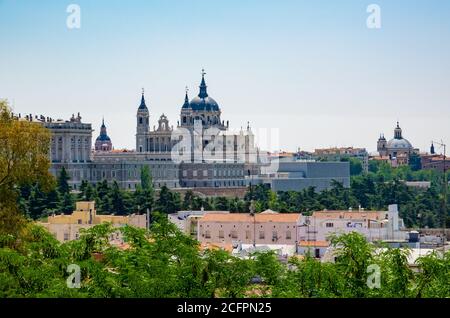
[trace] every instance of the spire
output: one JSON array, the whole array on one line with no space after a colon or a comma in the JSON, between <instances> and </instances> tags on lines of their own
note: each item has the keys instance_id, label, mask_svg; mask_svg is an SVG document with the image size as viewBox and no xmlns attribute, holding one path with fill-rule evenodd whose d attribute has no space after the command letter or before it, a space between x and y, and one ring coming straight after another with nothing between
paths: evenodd
<instances>
[{"instance_id":1,"label":"spire","mask_svg":"<svg viewBox=\"0 0 450 318\"><path fill-rule=\"evenodd\" d=\"M147 107L145 101L144 92L144 88L142 88L142 93L141 102L139 108L140 109L147 109Z\"/></svg>"},{"instance_id":2,"label":"spire","mask_svg":"<svg viewBox=\"0 0 450 318\"><path fill-rule=\"evenodd\" d=\"M432 143L430 149L430 154L434 155L435 154L435 150L433 142Z\"/></svg>"},{"instance_id":3,"label":"spire","mask_svg":"<svg viewBox=\"0 0 450 318\"><path fill-rule=\"evenodd\" d=\"M201 98L205 98L208 97L207 91L207 87L205 82L204 75L206 74L204 69L202 69L202 79L201 84L199 88L200 88L200 92L198 96Z\"/></svg>"},{"instance_id":4,"label":"spire","mask_svg":"<svg viewBox=\"0 0 450 318\"><path fill-rule=\"evenodd\" d=\"M102 123L100 131L100 136L107 136L107 131L104 121L104 116L102 119Z\"/></svg>"},{"instance_id":5,"label":"spire","mask_svg":"<svg viewBox=\"0 0 450 318\"><path fill-rule=\"evenodd\" d=\"M187 86L185 88L185 98L184 103L182 107L183 108L189 108L190 105L189 104L188 92L189 90Z\"/></svg>"}]
</instances>

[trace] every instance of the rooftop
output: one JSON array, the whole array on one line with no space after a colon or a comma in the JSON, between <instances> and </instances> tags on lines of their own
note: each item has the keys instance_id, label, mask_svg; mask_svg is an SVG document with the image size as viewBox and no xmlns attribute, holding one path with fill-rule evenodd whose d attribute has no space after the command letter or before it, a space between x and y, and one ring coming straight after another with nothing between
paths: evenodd
<instances>
[{"instance_id":1,"label":"rooftop","mask_svg":"<svg viewBox=\"0 0 450 318\"><path fill-rule=\"evenodd\" d=\"M296 213L256 213L254 218L250 213L232 213L228 214L218 213L207 213L198 221L201 222L252 222L261 223L272 222L291 223L298 222L302 214Z\"/></svg>"},{"instance_id":2,"label":"rooftop","mask_svg":"<svg viewBox=\"0 0 450 318\"><path fill-rule=\"evenodd\" d=\"M377 220L384 217L385 211L356 211L340 210L342 211L336 210L338 211L317 211L313 212L312 216L316 218L329 219L372 219Z\"/></svg>"}]
</instances>

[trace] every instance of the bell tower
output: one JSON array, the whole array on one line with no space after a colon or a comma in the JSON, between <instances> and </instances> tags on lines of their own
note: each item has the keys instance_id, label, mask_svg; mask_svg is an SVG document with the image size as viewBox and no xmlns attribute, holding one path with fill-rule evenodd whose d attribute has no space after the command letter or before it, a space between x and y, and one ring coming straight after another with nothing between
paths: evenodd
<instances>
[{"instance_id":1,"label":"bell tower","mask_svg":"<svg viewBox=\"0 0 450 318\"><path fill-rule=\"evenodd\" d=\"M149 124L149 111L147 107L145 102L144 89L142 89L142 93L141 102L136 115L137 120L136 137L136 152L148 152L148 146Z\"/></svg>"},{"instance_id":2,"label":"bell tower","mask_svg":"<svg viewBox=\"0 0 450 318\"><path fill-rule=\"evenodd\" d=\"M386 139L383 134L381 134L378 140L377 145L377 150L380 156L387 156L388 152L387 147L387 143Z\"/></svg>"}]
</instances>

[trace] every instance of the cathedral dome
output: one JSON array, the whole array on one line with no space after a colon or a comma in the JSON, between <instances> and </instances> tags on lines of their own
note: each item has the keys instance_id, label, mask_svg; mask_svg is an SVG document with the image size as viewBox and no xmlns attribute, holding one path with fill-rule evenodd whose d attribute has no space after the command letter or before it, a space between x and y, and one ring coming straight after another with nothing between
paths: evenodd
<instances>
[{"instance_id":1,"label":"cathedral dome","mask_svg":"<svg viewBox=\"0 0 450 318\"><path fill-rule=\"evenodd\" d=\"M200 90L198 96L194 97L188 105L193 111L220 111L219 106L215 100L207 94L207 88L206 83L204 77L205 73L203 69L202 71L202 78L200 86L199 85Z\"/></svg>"},{"instance_id":2,"label":"cathedral dome","mask_svg":"<svg viewBox=\"0 0 450 318\"><path fill-rule=\"evenodd\" d=\"M411 149L413 148L411 144L408 140L403 138L399 139L394 138L389 141L388 140L387 147L389 149L400 149L404 150Z\"/></svg>"},{"instance_id":3,"label":"cathedral dome","mask_svg":"<svg viewBox=\"0 0 450 318\"><path fill-rule=\"evenodd\" d=\"M95 150L98 151L111 151L112 149L112 143L110 138L107 134L107 130L103 120L102 119L102 123L99 136L96 139L95 146Z\"/></svg>"},{"instance_id":4,"label":"cathedral dome","mask_svg":"<svg viewBox=\"0 0 450 318\"><path fill-rule=\"evenodd\" d=\"M97 141L111 141L110 137L107 135L99 135L96 140Z\"/></svg>"},{"instance_id":5,"label":"cathedral dome","mask_svg":"<svg viewBox=\"0 0 450 318\"><path fill-rule=\"evenodd\" d=\"M397 125L394 131L394 138L388 141L387 146L388 150L409 150L414 149L412 145L407 139L403 138L402 134L402 130L400 127L398 122L397 121Z\"/></svg>"},{"instance_id":6,"label":"cathedral dome","mask_svg":"<svg viewBox=\"0 0 450 318\"><path fill-rule=\"evenodd\" d=\"M208 96L204 97L197 96L192 99L190 103L190 107L195 111L218 111L220 110L218 105L216 101L212 98Z\"/></svg>"}]
</instances>

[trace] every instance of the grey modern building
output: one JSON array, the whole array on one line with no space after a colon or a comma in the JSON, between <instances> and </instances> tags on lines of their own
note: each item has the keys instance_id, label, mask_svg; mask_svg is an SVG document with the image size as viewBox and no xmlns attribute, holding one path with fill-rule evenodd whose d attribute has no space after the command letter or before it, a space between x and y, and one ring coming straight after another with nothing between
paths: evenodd
<instances>
[{"instance_id":1,"label":"grey modern building","mask_svg":"<svg viewBox=\"0 0 450 318\"><path fill-rule=\"evenodd\" d=\"M304 161L277 161L272 162L269 166L263 166L261 169L261 174L257 176L251 176L247 178L247 184L266 184L274 191L299 191L309 187L313 187L319 192L330 188L333 180L342 183L344 187L350 187L350 169L349 162L326 162Z\"/></svg>"}]
</instances>

